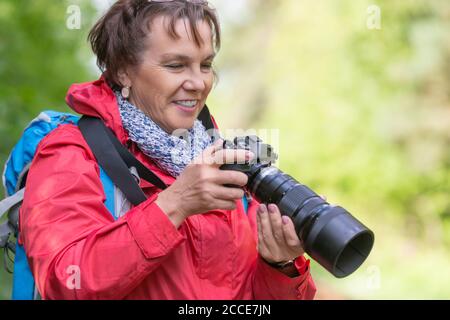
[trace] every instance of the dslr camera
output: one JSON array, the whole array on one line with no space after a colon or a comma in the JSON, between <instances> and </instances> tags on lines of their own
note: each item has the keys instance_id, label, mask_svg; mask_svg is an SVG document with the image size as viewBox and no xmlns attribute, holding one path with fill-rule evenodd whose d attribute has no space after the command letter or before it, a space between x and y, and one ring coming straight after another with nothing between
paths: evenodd
<instances>
[{"instance_id":1,"label":"dslr camera","mask_svg":"<svg viewBox=\"0 0 450 320\"><path fill-rule=\"evenodd\" d=\"M225 164L220 167L224 170L235 170L245 173L248 177L248 182L245 188L259 203L273 203L277 205L282 215L286 215L292 219L303 248L307 254L337 278L346 277L358 269L371 252L374 242L374 233L354 217L343 207L330 205L312 190L272 165L278 157L269 144L264 144L258 136L235 137L233 141L224 140L224 149L245 149L253 152L256 156L250 162L246 163Z\"/></svg>"}]
</instances>

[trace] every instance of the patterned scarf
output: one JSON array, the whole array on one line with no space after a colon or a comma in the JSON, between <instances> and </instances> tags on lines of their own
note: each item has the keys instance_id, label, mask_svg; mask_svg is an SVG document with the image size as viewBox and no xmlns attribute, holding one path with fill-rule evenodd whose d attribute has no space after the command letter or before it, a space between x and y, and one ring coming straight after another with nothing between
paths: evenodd
<instances>
[{"instance_id":1,"label":"patterned scarf","mask_svg":"<svg viewBox=\"0 0 450 320\"><path fill-rule=\"evenodd\" d=\"M124 128L128 132L130 139L136 143L142 152L152 159L161 168L174 177L178 176L190 162L206 148L212 144L212 139L208 134L203 124L197 119L191 129L187 130L183 130L182 134L172 135L166 132L149 117L138 108L122 97L121 93L116 90L115 94L117 98L121 118Z\"/></svg>"}]
</instances>

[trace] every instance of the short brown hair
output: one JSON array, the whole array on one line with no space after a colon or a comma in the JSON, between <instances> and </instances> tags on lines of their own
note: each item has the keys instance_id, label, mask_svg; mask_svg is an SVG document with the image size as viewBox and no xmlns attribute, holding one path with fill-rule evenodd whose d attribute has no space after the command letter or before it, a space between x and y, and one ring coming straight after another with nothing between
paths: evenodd
<instances>
[{"instance_id":1,"label":"short brown hair","mask_svg":"<svg viewBox=\"0 0 450 320\"><path fill-rule=\"evenodd\" d=\"M175 24L179 18L187 18L196 44L200 46L202 42L196 23L199 20L205 20L210 26L213 32L213 40L216 51L220 50L221 39L220 26L216 12L210 5L192 3L185 0L176 0L165 2L154 2L146 0L118 0L93 27L89 34L88 39L97 58L97 64L111 86L116 88L121 86L118 76L118 71L129 66L137 66L140 62L140 55L145 49L144 41L150 31L151 21L156 17L161 15L169 17L170 21L168 28L169 35L175 39L180 38L175 29Z\"/></svg>"}]
</instances>

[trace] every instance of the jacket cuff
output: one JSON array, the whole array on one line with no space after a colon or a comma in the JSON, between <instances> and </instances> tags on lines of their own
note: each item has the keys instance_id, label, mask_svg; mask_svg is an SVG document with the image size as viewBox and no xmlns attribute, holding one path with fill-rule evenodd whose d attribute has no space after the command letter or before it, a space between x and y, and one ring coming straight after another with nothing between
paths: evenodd
<instances>
[{"instance_id":1,"label":"jacket cuff","mask_svg":"<svg viewBox=\"0 0 450 320\"><path fill-rule=\"evenodd\" d=\"M150 259L160 257L166 255L186 239L176 228L165 213L163 212L155 202L158 195L156 194L131 210L125 217L130 230L135 240L142 251L146 259Z\"/></svg>"},{"instance_id":2,"label":"jacket cuff","mask_svg":"<svg viewBox=\"0 0 450 320\"><path fill-rule=\"evenodd\" d=\"M299 274L299 276L301 276L308 272L309 272L310 260L305 258L303 255L298 257L295 260L294 265L297 270Z\"/></svg>"},{"instance_id":3,"label":"jacket cuff","mask_svg":"<svg viewBox=\"0 0 450 320\"><path fill-rule=\"evenodd\" d=\"M300 275L292 278L279 271L267 264L261 256L258 257L258 268L262 276L266 279L267 289L270 290L270 295L279 299L300 299L304 298L304 294L307 287L310 275L309 264L309 260L307 260L302 256L296 259L295 265Z\"/></svg>"}]
</instances>

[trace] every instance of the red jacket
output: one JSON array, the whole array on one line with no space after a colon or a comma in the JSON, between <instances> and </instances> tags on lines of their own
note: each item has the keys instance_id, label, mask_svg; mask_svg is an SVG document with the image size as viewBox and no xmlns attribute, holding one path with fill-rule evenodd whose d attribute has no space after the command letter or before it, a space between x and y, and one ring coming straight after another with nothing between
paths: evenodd
<instances>
[{"instance_id":1,"label":"red jacket","mask_svg":"<svg viewBox=\"0 0 450 320\"><path fill-rule=\"evenodd\" d=\"M142 179L139 184L149 198L115 221L104 204L105 196L99 175L99 168L93 154L83 138L77 126L69 124L60 126L41 141L28 175L25 197L20 213L20 241L24 246L35 281L43 299L313 299L316 289L308 269L304 274L295 278L290 278L269 266L257 255L256 210L258 204L255 200L250 203L248 217L245 213L241 201L237 201L237 210L215 210L189 217L177 230L155 201L160 190ZM95 82L72 85L66 99L69 106L78 113L102 118L124 145L128 145L135 156L170 186L175 179L161 170L132 143L122 125L114 93L101 77Z\"/></svg>"}]
</instances>

